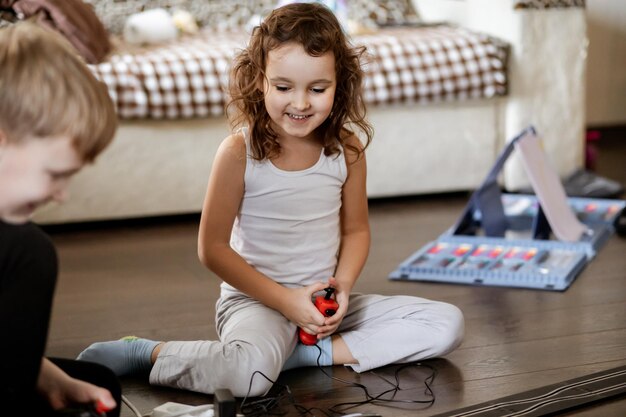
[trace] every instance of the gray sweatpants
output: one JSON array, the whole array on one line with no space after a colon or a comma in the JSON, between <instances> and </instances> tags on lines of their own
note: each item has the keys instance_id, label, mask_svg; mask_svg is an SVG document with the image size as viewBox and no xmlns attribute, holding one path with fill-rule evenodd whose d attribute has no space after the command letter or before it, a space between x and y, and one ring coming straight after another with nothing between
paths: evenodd
<instances>
[{"instance_id":1,"label":"gray sweatpants","mask_svg":"<svg viewBox=\"0 0 626 417\"><path fill-rule=\"evenodd\" d=\"M275 381L296 345L296 326L278 312L245 295L230 295L217 301L216 325L220 341L173 341L164 344L150 374L150 383L211 394L218 388L228 388L237 396L251 395L256 396L265 394L273 384L258 374L252 377L256 370ZM410 296L390 296L351 294L349 308L338 330L358 364L349 366L359 372L394 363L406 363L444 355L455 349L460 343L463 336L464 324L462 313L453 305ZM253 383L248 394L251 378Z\"/></svg>"}]
</instances>

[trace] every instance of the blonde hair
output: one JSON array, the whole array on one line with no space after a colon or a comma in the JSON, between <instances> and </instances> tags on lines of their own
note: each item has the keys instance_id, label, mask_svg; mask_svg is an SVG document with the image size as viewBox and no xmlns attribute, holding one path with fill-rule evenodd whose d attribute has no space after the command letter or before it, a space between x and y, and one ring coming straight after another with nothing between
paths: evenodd
<instances>
[{"instance_id":1,"label":"blonde hair","mask_svg":"<svg viewBox=\"0 0 626 417\"><path fill-rule=\"evenodd\" d=\"M323 5L315 3L295 3L273 10L270 14L253 32L247 48L236 56L231 73L229 91L231 99L226 109L235 108L228 113L233 127L248 125L250 129L251 149L255 159L262 160L280 153L280 145L270 123L270 118L264 104L263 93L258 87L263 82L269 52L288 42L300 43L310 56L320 56L329 51L334 55L337 84L332 111L329 117L317 129L326 156L339 153L339 145L346 147L360 156L362 152L370 143L373 135L373 129L365 117L366 107L363 98L363 72L360 61L366 49L362 47L353 47L341 27L333 12ZM355 127L363 134L365 141L362 150L346 142L353 132L347 127Z\"/></svg>"},{"instance_id":2,"label":"blonde hair","mask_svg":"<svg viewBox=\"0 0 626 417\"><path fill-rule=\"evenodd\" d=\"M68 41L56 32L28 21L18 23L0 30L0 129L11 143L31 139L65 136L70 137L77 152L86 161L91 162L111 141L117 127L117 116L106 86L97 80Z\"/></svg>"}]
</instances>

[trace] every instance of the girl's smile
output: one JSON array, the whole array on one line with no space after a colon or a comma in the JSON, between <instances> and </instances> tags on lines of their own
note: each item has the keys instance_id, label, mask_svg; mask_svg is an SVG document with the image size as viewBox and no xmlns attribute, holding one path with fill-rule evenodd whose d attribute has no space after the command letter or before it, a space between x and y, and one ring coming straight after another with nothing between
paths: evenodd
<instances>
[{"instance_id":1,"label":"girl's smile","mask_svg":"<svg viewBox=\"0 0 626 417\"><path fill-rule=\"evenodd\" d=\"M291 118L297 121L302 121L307 119L311 116L309 115L304 115L288 114L290 113L286 114Z\"/></svg>"},{"instance_id":2,"label":"girl's smile","mask_svg":"<svg viewBox=\"0 0 626 417\"><path fill-rule=\"evenodd\" d=\"M319 56L310 56L299 43L292 42L284 44L268 53L266 72L266 79L264 87L266 108L276 130L282 140L292 138L309 139L316 128L320 126L329 116L333 106L336 86L335 59L332 52L327 52Z\"/></svg>"}]
</instances>

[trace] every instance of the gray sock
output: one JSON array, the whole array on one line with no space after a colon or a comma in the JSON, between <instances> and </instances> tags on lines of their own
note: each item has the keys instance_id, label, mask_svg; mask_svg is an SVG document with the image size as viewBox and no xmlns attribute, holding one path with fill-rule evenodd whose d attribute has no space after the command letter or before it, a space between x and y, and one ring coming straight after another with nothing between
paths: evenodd
<instances>
[{"instance_id":1,"label":"gray sock","mask_svg":"<svg viewBox=\"0 0 626 417\"><path fill-rule=\"evenodd\" d=\"M102 342L94 343L82 352L81 352L77 358L79 360L94 362L109 367L118 376L126 375L150 371L152 364L151 359L152 351L161 342L139 338L132 336L128 336L116 341Z\"/></svg>"},{"instance_id":2,"label":"gray sock","mask_svg":"<svg viewBox=\"0 0 626 417\"><path fill-rule=\"evenodd\" d=\"M320 355L320 350L314 346L318 346L322 352L319 361L320 366L330 366L333 364L332 357L332 342L331 337L327 337L318 341L317 344L313 346L309 346L299 343L297 345L290 357L286 361L282 369L284 371L295 368L311 366L317 366L317 360Z\"/></svg>"}]
</instances>

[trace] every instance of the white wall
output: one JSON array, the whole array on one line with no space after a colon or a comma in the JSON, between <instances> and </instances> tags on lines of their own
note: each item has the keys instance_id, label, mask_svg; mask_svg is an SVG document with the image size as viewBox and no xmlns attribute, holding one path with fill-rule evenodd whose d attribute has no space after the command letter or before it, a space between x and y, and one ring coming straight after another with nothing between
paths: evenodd
<instances>
[{"instance_id":1,"label":"white wall","mask_svg":"<svg viewBox=\"0 0 626 417\"><path fill-rule=\"evenodd\" d=\"M586 103L587 125L594 126L626 125L626 0L587 0L587 25L589 42L587 72L587 94Z\"/></svg>"},{"instance_id":2,"label":"white wall","mask_svg":"<svg viewBox=\"0 0 626 417\"><path fill-rule=\"evenodd\" d=\"M576 8L554 10L513 10L513 0L415 0L424 20L439 20L449 13L453 20L466 27L496 36L511 44L511 54L509 58L509 95L503 103L503 136L509 141L530 124L536 127L542 139L544 149L559 175L564 176L583 165L586 118L585 99L586 59L587 55L586 14L584 9ZM507 188L514 190L526 187L528 182L520 157L515 153L508 161L504 171L504 178Z\"/></svg>"},{"instance_id":3,"label":"white wall","mask_svg":"<svg viewBox=\"0 0 626 417\"><path fill-rule=\"evenodd\" d=\"M588 40L586 82L586 97L585 101L587 126L599 126L626 125L626 0L587 0L586 16ZM468 17L475 14L476 10L468 10L469 4L481 4L474 0L412 0L425 19L439 20L446 19L467 24ZM514 0L494 0L494 6L510 8ZM507 24L506 19L493 19L492 25Z\"/></svg>"}]
</instances>

